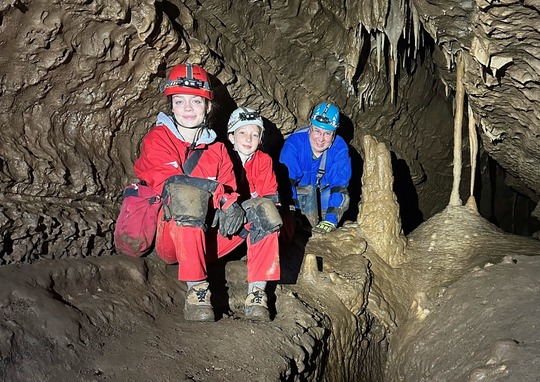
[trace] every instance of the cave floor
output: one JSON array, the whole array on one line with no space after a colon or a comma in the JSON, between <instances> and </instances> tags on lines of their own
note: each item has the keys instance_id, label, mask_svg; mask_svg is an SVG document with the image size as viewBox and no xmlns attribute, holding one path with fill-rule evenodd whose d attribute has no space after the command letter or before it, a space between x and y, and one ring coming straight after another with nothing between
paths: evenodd
<instances>
[{"instance_id":1,"label":"cave floor","mask_svg":"<svg viewBox=\"0 0 540 382\"><path fill-rule=\"evenodd\" d=\"M213 276L219 289L220 277L227 277L228 306L216 306L218 321L209 323L185 322L182 311L186 286L176 280L177 266L164 264L152 256L138 259L115 255L89 259L44 260L31 264L6 265L0 271L0 381L238 381L323 380L324 370L312 329L318 326L315 313L293 296L293 283L276 285L275 317L268 323L251 322L244 319L241 312L245 275L245 263L239 259L231 260L223 267L215 267ZM390 359L393 364L385 381L401 380L397 376L408 376L408 380L455 381L537 381L540 374L540 256L507 256L499 263L476 267L451 286L432 304L430 313L424 321L409 322L390 336Z\"/></svg>"},{"instance_id":2,"label":"cave floor","mask_svg":"<svg viewBox=\"0 0 540 382\"><path fill-rule=\"evenodd\" d=\"M305 363L313 354L313 336L309 334L310 313L299 308L295 299L279 285L270 286L269 299L273 321L269 322L252 322L243 317L243 301L247 287L245 280L247 273L245 261L238 258L216 263L209 271L216 322L188 322L182 317L186 284L177 280L177 265L165 265L155 254L139 259L118 255L80 259L42 260L33 264L17 264L4 266L0 271L0 381L265 381L286 380L292 375L304 372L304 376L315 373L316 366ZM228 280L225 286L225 273Z\"/></svg>"}]
</instances>

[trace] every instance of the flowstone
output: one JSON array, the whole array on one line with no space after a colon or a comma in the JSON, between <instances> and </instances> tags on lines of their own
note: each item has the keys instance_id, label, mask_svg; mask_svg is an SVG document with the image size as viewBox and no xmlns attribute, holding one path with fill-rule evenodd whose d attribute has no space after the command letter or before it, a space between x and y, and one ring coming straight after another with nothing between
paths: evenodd
<instances>
[{"instance_id":1,"label":"flowstone","mask_svg":"<svg viewBox=\"0 0 540 382\"><path fill-rule=\"evenodd\" d=\"M529 359L539 352L538 346L520 347L520 342L527 338L527 328L539 323L526 300L531 298L527 291L538 287L528 271L519 283L527 289L516 291L516 299L511 304L525 313L524 324L514 327L514 321L506 308L506 293L489 288L490 278L479 284L476 294L496 293L501 297L488 299L490 306L486 314L478 315L474 308L468 308L477 300L468 301L466 290L453 287L472 277L487 277L494 264L515 264L521 256L539 256L540 244L537 240L506 233L487 221L468 203L464 206L453 203L420 226L405 238L401 231L399 218L392 193L392 177L388 150L372 137L365 136L363 141L366 159L363 180L363 197L359 210L357 237L364 236L368 246L363 255L368 259L372 275L367 311L376 316L387 330L389 347L385 378L389 381L428 380L460 380L479 381L489 377L493 380L511 380L512 376L522 375L532 379L531 370L522 368L521 356ZM464 349L457 346L451 347L452 355L448 354L440 341L445 343L459 341L469 347ZM452 309L459 303L458 294L462 296L464 311L469 311L468 316ZM467 337L462 336L463 323L459 320L465 320L478 330L467 330ZM500 328L499 332L487 328L482 323L485 318L491 320L494 327ZM520 340L500 338L500 331L511 333ZM502 273L495 273L492 282L504 283ZM485 354L474 361L462 354ZM456 368L449 359L460 361L462 369ZM507 370L507 364L514 364L516 371ZM501 270L512 274L511 270L501 265ZM453 295L446 296L448 289L453 290ZM538 264L532 257L527 263ZM446 322L439 331L439 322ZM436 311L437 318L429 318ZM507 355L499 355L499 348ZM376 211L385 212L378 217Z\"/></svg>"}]
</instances>

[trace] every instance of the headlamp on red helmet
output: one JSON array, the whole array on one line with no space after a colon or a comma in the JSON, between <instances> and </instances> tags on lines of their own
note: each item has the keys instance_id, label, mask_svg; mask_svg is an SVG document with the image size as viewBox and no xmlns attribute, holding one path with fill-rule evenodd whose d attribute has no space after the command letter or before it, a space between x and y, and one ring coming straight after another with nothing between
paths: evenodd
<instances>
[{"instance_id":1,"label":"headlamp on red helmet","mask_svg":"<svg viewBox=\"0 0 540 382\"><path fill-rule=\"evenodd\" d=\"M207 73L205 72L203 68L197 65L187 64L180 64L173 67L171 70L167 81L163 87L163 92L165 96L171 96L177 94L187 94L200 96L209 100L213 100L213 92L211 89Z\"/></svg>"}]
</instances>

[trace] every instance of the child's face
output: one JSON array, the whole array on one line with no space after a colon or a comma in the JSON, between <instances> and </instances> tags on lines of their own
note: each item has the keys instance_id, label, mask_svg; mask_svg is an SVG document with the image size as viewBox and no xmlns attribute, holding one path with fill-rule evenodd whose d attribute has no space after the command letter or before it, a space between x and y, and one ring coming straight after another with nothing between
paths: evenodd
<instances>
[{"instance_id":1,"label":"child's face","mask_svg":"<svg viewBox=\"0 0 540 382\"><path fill-rule=\"evenodd\" d=\"M236 150L245 155L248 156L252 154L257 150L260 143L261 134L259 126L255 125L246 125L237 129L233 134L229 134L229 139L234 146Z\"/></svg>"},{"instance_id":2,"label":"child's face","mask_svg":"<svg viewBox=\"0 0 540 382\"><path fill-rule=\"evenodd\" d=\"M206 99L202 97L194 95L177 94L172 96L172 110L177 121L183 126L189 128L198 126L203 122L206 115L210 110L211 104L206 102Z\"/></svg>"}]
</instances>

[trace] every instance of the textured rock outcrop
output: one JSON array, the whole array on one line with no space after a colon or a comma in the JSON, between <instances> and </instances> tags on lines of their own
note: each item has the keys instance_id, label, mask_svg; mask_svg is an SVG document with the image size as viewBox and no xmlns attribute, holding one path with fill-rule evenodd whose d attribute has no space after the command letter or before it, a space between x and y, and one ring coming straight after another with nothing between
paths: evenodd
<instances>
[{"instance_id":1,"label":"textured rock outcrop","mask_svg":"<svg viewBox=\"0 0 540 382\"><path fill-rule=\"evenodd\" d=\"M239 103L259 109L267 120L272 154L278 153L283 137L307 122L312 105L325 99L334 102L344 111L340 132L351 146L356 174L352 185L359 200L361 154L368 161L365 172L366 187L358 221L327 237L335 240L325 244L315 236L310 242L298 288L304 299L285 299L291 310L309 301L310 307L337 312L333 315L310 311L303 325L287 330L311 333L290 345L291 360L286 358L276 374L316 378L323 374L316 349L332 344L327 354L333 365L326 370L330 378L367 376L367 372L356 368L356 363L375 348L368 343L383 343L401 324L427 321L436 299L473 267L501 259L501 250L507 254L536 253L535 243L505 234L465 207L446 208L452 181L453 116L457 58L463 61L466 108L474 118L481 144L479 159L479 213L489 217L507 215L513 229L517 203L499 202L495 195L505 183L521 193L503 192L517 199L522 194L536 204L540 191L540 115L539 6L537 1L351 1L313 0L280 2L264 1L126 0L64 1L22 0L0 3L0 123L3 128L0 150L0 265L9 267L41 260L90 257L113 254L112 236L122 188L133 180L132 164L143 136L153 126L156 113L167 106L158 88L170 67L185 60L203 65L211 75L219 108L212 125L222 137L229 112ZM70 324L63 329L52 313L46 324L63 341L60 355L75 351L81 360L87 350L84 330L95 330L93 321L106 323L128 304L117 300L86 314L86 301L72 303L58 288L63 279L52 272L37 280L32 275L24 279L39 286L37 294L68 315ZM2 356L17 346L27 350L42 332L30 333L28 342L13 340L22 326L2 328ZM33 290L26 285L13 285L27 295L18 299L4 292L1 306L30 316L33 308L25 309ZM471 378L499 372L487 362ZM414 359L411 365L390 372L414 378ZM511 340L491 344L494 352L514 347ZM159 294L160 308L170 308L170 300ZM468 195L469 183L461 182L461 197ZM66 267L66 279L81 280ZM406 339L395 338L394 343L407 349ZM403 362L391 352L391 366ZM526 219L532 209L528 204L521 208ZM90 279L94 268L90 263L84 276ZM315 269L317 256L323 258L322 269ZM153 315L157 308L150 306L140 310ZM89 380L99 371L85 370ZM339 351L348 353L347 360L339 358ZM493 362L505 362L503 354ZM381 205L386 212L379 220Z\"/></svg>"},{"instance_id":2,"label":"textured rock outcrop","mask_svg":"<svg viewBox=\"0 0 540 382\"><path fill-rule=\"evenodd\" d=\"M510 175L506 181L536 201L538 192L537 158L538 95L537 33L532 26L538 10L534 2L470 3L447 2L436 7L427 2L366 2L298 1L280 5L270 2L175 1L171 2L96 1L55 4L37 0L3 4L0 9L2 28L0 64L4 70L0 86L0 117L5 133L1 144L2 264L31 260L40 256L84 256L111 251L111 234L122 187L133 179L131 167L141 140L165 105L158 89L168 67L187 60L202 64L212 74L220 110L214 126L222 135L223 123L236 103L257 107L284 135L306 122L312 105L323 99L338 103L345 116L341 132L359 152L361 133L368 133L387 143L403 166L400 185L411 181L408 193L417 193L419 211L405 211L419 216L411 222L411 228L443 208L442 196L447 194L450 178L451 112L440 90L445 86L449 94L455 86L455 54L462 52L467 69L464 81L468 104L478 124L483 147ZM63 251L57 241L65 239L78 244ZM486 214L491 214L489 203L480 203ZM486 168L486 156L482 156L481 165Z\"/></svg>"}]
</instances>

